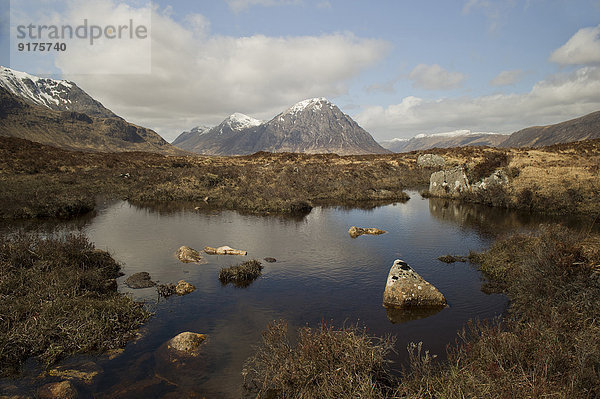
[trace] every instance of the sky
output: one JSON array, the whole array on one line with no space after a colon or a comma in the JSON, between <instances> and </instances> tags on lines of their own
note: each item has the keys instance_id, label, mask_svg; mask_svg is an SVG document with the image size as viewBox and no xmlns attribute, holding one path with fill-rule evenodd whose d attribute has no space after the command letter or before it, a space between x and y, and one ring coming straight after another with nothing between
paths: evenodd
<instances>
[{"instance_id":1,"label":"sky","mask_svg":"<svg viewBox=\"0 0 600 399\"><path fill-rule=\"evenodd\" d=\"M302 99L325 96L353 118L378 141L459 130L508 133L530 126L555 123L600 110L600 0L412 0L200 0L194 1L162 0L151 2L140 0L11 0L10 5L10 29L7 34L8 0L0 0L0 64L28 73L72 80L111 110L131 122L154 129L168 141L198 125L214 126L236 111L266 121ZM84 40L69 41L69 51L29 54L14 52L16 27L21 24L79 24L85 19L102 26L127 18L149 27L149 41L101 40L91 46Z\"/></svg>"}]
</instances>

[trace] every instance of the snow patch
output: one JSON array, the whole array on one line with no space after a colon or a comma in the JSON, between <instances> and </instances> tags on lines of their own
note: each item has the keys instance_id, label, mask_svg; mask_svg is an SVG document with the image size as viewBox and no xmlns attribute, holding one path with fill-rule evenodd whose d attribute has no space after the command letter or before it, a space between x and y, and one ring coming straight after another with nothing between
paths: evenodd
<instances>
[{"instance_id":1,"label":"snow patch","mask_svg":"<svg viewBox=\"0 0 600 399\"><path fill-rule=\"evenodd\" d=\"M0 66L0 86L3 87L16 95L29 100L37 104L49 107L50 104L60 105L61 102L68 102L64 98L68 97L69 92L73 85L71 82L64 80L58 80L46 78L42 78L23 72Z\"/></svg>"},{"instance_id":2,"label":"snow patch","mask_svg":"<svg viewBox=\"0 0 600 399\"><path fill-rule=\"evenodd\" d=\"M462 129L458 130L431 134L419 134L414 137L416 139L431 137L450 137L467 136L484 135L488 135L501 134L494 132L473 132L467 129Z\"/></svg>"},{"instance_id":3,"label":"snow patch","mask_svg":"<svg viewBox=\"0 0 600 399\"><path fill-rule=\"evenodd\" d=\"M319 97L317 98L313 98L304 100L297 103L284 112L283 115L287 115L289 114L293 115L302 112L307 109L311 108L313 112L319 111L324 107L333 108L333 104L330 101L323 97Z\"/></svg>"},{"instance_id":4,"label":"snow patch","mask_svg":"<svg viewBox=\"0 0 600 399\"><path fill-rule=\"evenodd\" d=\"M223 122L228 125L231 129L236 130L242 130L248 128L255 127L263 124L263 121L253 118L244 114L238 113L234 113Z\"/></svg>"}]
</instances>

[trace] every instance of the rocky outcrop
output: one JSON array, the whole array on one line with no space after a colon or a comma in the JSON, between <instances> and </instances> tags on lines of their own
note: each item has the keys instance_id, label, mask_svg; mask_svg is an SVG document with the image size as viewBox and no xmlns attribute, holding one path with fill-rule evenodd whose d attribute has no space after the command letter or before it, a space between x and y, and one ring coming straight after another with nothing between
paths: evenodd
<instances>
[{"instance_id":1,"label":"rocky outcrop","mask_svg":"<svg viewBox=\"0 0 600 399\"><path fill-rule=\"evenodd\" d=\"M466 192L470 189L469 182L463 167L458 166L454 168L432 173L430 180L429 193L433 196L449 196L454 197Z\"/></svg>"},{"instance_id":2,"label":"rocky outcrop","mask_svg":"<svg viewBox=\"0 0 600 399\"><path fill-rule=\"evenodd\" d=\"M175 288L175 290L176 294L180 296L188 294L192 292L196 289L195 286L183 280L180 280L177 284Z\"/></svg>"},{"instance_id":3,"label":"rocky outcrop","mask_svg":"<svg viewBox=\"0 0 600 399\"><path fill-rule=\"evenodd\" d=\"M41 399L73 399L78 398L78 393L76 389L73 384L69 381L61 381L63 382L51 383L47 384L41 387L38 391L38 397Z\"/></svg>"},{"instance_id":4,"label":"rocky outcrop","mask_svg":"<svg viewBox=\"0 0 600 399\"><path fill-rule=\"evenodd\" d=\"M390 270L385 289L383 299L383 303L385 307L401 309L406 309L422 307L445 307L447 304L446 300L442 293L435 287L425 280L417 273L405 262L401 260L396 260Z\"/></svg>"},{"instance_id":5,"label":"rocky outcrop","mask_svg":"<svg viewBox=\"0 0 600 399\"><path fill-rule=\"evenodd\" d=\"M134 274L130 276L126 279L125 284L130 288L135 289L139 289L152 287L157 284L151 280L149 273L145 272L140 272Z\"/></svg>"},{"instance_id":6,"label":"rocky outcrop","mask_svg":"<svg viewBox=\"0 0 600 399\"><path fill-rule=\"evenodd\" d=\"M507 175L502 169L498 169L493 173L489 176L483 179L482 180L471 185L471 191L476 192L486 190L494 186L503 186L508 184L509 180Z\"/></svg>"},{"instance_id":7,"label":"rocky outcrop","mask_svg":"<svg viewBox=\"0 0 600 399\"><path fill-rule=\"evenodd\" d=\"M182 262L187 263L205 263L204 259L198 251L194 249L187 246L181 246L178 250L176 254L177 258Z\"/></svg>"},{"instance_id":8,"label":"rocky outcrop","mask_svg":"<svg viewBox=\"0 0 600 399\"><path fill-rule=\"evenodd\" d=\"M387 232L386 231L378 229L379 228L363 228L352 226L349 230L348 232L351 238L356 238L362 235L379 235L384 234Z\"/></svg>"},{"instance_id":9,"label":"rocky outcrop","mask_svg":"<svg viewBox=\"0 0 600 399\"><path fill-rule=\"evenodd\" d=\"M445 159L441 156L434 154L423 154L418 156L417 161L417 166L422 167L441 167L445 166Z\"/></svg>"},{"instance_id":10,"label":"rocky outcrop","mask_svg":"<svg viewBox=\"0 0 600 399\"><path fill-rule=\"evenodd\" d=\"M234 249L228 246L222 246L217 248L209 247L208 246L204 248L204 252L210 255L236 255L243 256L247 255L247 251L242 250Z\"/></svg>"}]
</instances>

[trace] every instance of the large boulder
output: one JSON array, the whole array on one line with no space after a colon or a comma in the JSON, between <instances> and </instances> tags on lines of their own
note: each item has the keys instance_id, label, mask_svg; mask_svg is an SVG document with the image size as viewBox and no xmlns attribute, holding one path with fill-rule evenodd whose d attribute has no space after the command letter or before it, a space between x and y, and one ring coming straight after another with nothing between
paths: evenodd
<instances>
[{"instance_id":1,"label":"large boulder","mask_svg":"<svg viewBox=\"0 0 600 399\"><path fill-rule=\"evenodd\" d=\"M176 254L177 258L182 262L187 263L205 263L204 259L198 251L194 249L187 246L181 246L178 250Z\"/></svg>"},{"instance_id":2,"label":"large boulder","mask_svg":"<svg viewBox=\"0 0 600 399\"><path fill-rule=\"evenodd\" d=\"M417 273L405 262L401 260L396 260L390 270L385 289L383 299L383 305L387 307L401 309L408 309L417 307L445 307L447 304L446 300L442 293L435 287L425 280Z\"/></svg>"},{"instance_id":3,"label":"large boulder","mask_svg":"<svg viewBox=\"0 0 600 399\"><path fill-rule=\"evenodd\" d=\"M354 226L352 226L349 230L348 232L351 238L355 238L365 234L368 235L377 235L384 234L387 232L386 231L378 229L379 228L362 228Z\"/></svg>"},{"instance_id":4,"label":"large boulder","mask_svg":"<svg viewBox=\"0 0 600 399\"><path fill-rule=\"evenodd\" d=\"M247 255L247 251L234 249L228 246L222 246L217 248L209 247L208 246L204 248L205 253L209 254L210 255L238 255L243 256Z\"/></svg>"},{"instance_id":5,"label":"large boulder","mask_svg":"<svg viewBox=\"0 0 600 399\"><path fill-rule=\"evenodd\" d=\"M434 196L457 196L469 190L470 188L469 182L463 167L458 166L454 168L432 173L430 180L429 193Z\"/></svg>"},{"instance_id":6,"label":"large boulder","mask_svg":"<svg viewBox=\"0 0 600 399\"><path fill-rule=\"evenodd\" d=\"M434 154L423 154L418 156L417 161L417 166L422 167L441 167L445 166L445 160L442 156Z\"/></svg>"}]
</instances>

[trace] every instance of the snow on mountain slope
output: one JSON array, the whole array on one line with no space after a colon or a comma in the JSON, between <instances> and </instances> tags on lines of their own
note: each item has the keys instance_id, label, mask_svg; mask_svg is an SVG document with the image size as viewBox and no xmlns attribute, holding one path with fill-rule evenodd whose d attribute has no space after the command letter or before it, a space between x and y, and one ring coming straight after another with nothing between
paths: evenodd
<instances>
[{"instance_id":1,"label":"snow on mountain slope","mask_svg":"<svg viewBox=\"0 0 600 399\"><path fill-rule=\"evenodd\" d=\"M44 106L50 109L64 111L72 111L84 113L92 116L107 117L116 117L116 115L86 93L74 83L66 80L58 80L38 77L27 73L0 66L0 86L31 104Z\"/></svg>"}]
</instances>

